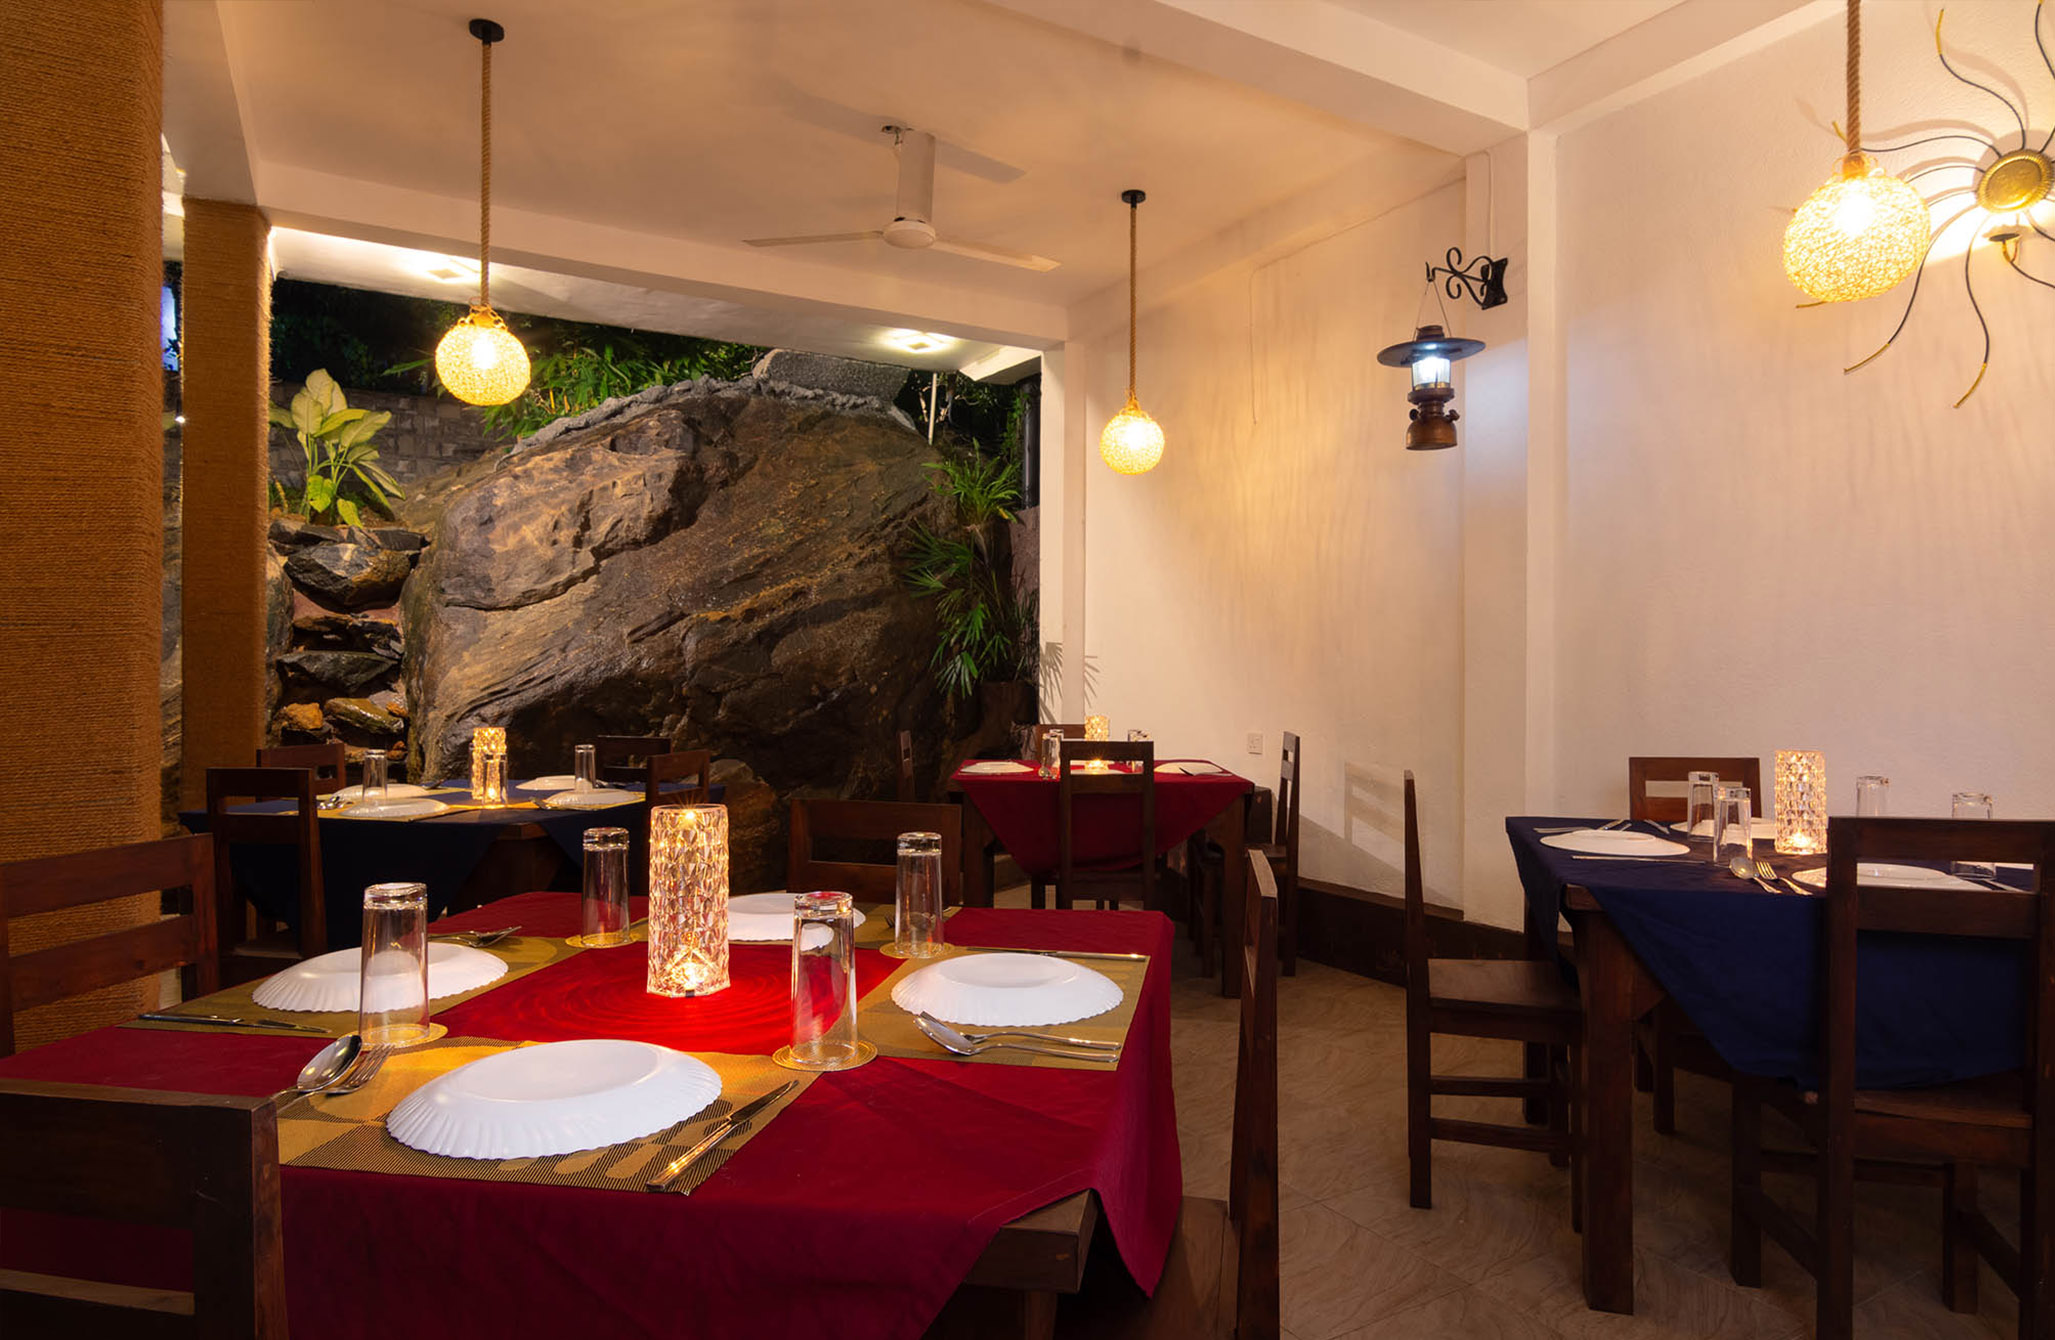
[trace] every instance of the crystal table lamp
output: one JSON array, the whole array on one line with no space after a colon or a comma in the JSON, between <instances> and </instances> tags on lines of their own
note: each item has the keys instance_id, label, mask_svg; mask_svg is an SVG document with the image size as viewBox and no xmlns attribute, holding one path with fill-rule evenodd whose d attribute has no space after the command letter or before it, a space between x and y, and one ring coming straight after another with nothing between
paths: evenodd
<instances>
[{"instance_id":1,"label":"crystal table lamp","mask_svg":"<svg viewBox=\"0 0 2055 1340\"><path fill-rule=\"evenodd\" d=\"M1106 741L1110 739L1110 730L1108 718L1103 715L1088 715L1085 722L1085 740L1090 741Z\"/></svg>"},{"instance_id":2,"label":"crystal table lamp","mask_svg":"<svg viewBox=\"0 0 2055 1340\"><path fill-rule=\"evenodd\" d=\"M1816 855L1827 851L1827 819L1826 774L1823 752L1779 749L1775 761L1775 799L1777 834L1774 846L1779 854Z\"/></svg>"},{"instance_id":3,"label":"crystal table lamp","mask_svg":"<svg viewBox=\"0 0 2055 1340\"><path fill-rule=\"evenodd\" d=\"M728 900L729 884L728 818L723 804L659 806L650 811L650 862L648 886L648 968L646 988L650 994L677 997L712 994L729 986Z\"/></svg>"},{"instance_id":4,"label":"crystal table lamp","mask_svg":"<svg viewBox=\"0 0 2055 1340\"><path fill-rule=\"evenodd\" d=\"M507 741L505 728L499 727L479 727L474 729L471 750L471 791L474 800L484 804L506 800L506 771Z\"/></svg>"}]
</instances>

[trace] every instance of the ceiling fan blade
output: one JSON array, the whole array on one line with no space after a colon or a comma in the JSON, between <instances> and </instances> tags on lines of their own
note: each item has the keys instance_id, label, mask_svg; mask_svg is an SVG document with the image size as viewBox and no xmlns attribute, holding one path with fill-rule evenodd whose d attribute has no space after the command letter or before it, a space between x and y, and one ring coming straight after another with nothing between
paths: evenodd
<instances>
[{"instance_id":1,"label":"ceiling fan blade","mask_svg":"<svg viewBox=\"0 0 2055 1340\"><path fill-rule=\"evenodd\" d=\"M875 144L880 127L888 124L907 125L906 118L886 112L865 111L805 92L788 80L772 77L769 88L773 105L795 121ZM944 140L938 140L936 158L944 167L1000 184L1013 182L1025 174L1025 169Z\"/></svg>"},{"instance_id":2,"label":"ceiling fan blade","mask_svg":"<svg viewBox=\"0 0 2055 1340\"><path fill-rule=\"evenodd\" d=\"M883 233L878 230L834 234L745 239L747 245L758 247L768 247L832 243L880 239Z\"/></svg>"},{"instance_id":3,"label":"ceiling fan blade","mask_svg":"<svg viewBox=\"0 0 2055 1340\"><path fill-rule=\"evenodd\" d=\"M934 175L936 140L931 133L908 129L899 133L897 149L898 178L895 196L896 218L932 222L933 216Z\"/></svg>"},{"instance_id":4,"label":"ceiling fan blade","mask_svg":"<svg viewBox=\"0 0 2055 1340\"><path fill-rule=\"evenodd\" d=\"M1044 257L976 244L943 239L938 237L929 249L989 262L1008 265L1040 272L1047 272L1058 267L1061 262Z\"/></svg>"}]
</instances>

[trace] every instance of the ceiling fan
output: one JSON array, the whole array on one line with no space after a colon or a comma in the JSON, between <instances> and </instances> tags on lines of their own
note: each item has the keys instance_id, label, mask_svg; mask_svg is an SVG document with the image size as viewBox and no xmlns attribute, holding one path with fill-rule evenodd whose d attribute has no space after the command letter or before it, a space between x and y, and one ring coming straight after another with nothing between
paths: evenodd
<instances>
[{"instance_id":1,"label":"ceiling fan","mask_svg":"<svg viewBox=\"0 0 2055 1340\"><path fill-rule=\"evenodd\" d=\"M931 250L1043 272L1056 268L1059 262L1045 257L939 237L932 221L933 189L936 141L931 133L888 124L881 129L892 136L899 164L895 217L881 229L830 234L746 239L748 245L759 247L806 245L878 240L900 249Z\"/></svg>"}]
</instances>

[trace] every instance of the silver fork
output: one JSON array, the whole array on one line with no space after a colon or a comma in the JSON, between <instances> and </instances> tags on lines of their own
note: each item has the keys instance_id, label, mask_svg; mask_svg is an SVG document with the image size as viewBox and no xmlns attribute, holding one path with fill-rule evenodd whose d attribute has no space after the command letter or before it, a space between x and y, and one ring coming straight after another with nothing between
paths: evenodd
<instances>
[{"instance_id":1,"label":"silver fork","mask_svg":"<svg viewBox=\"0 0 2055 1340\"><path fill-rule=\"evenodd\" d=\"M1000 1029L981 1031L957 1029L963 1036L975 1044L984 1044L1000 1038L1015 1038L1038 1042L1112 1052L1120 1052L1122 1043L1088 1039L1070 1036L1016 1029Z\"/></svg>"},{"instance_id":2,"label":"silver fork","mask_svg":"<svg viewBox=\"0 0 2055 1340\"><path fill-rule=\"evenodd\" d=\"M1777 885L1782 878L1765 859L1759 857L1754 859L1754 864L1758 882L1771 892L1778 892Z\"/></svg>"},{"instance_id":3,"label":"silver fork","mask_svg":"<svg viewBox=\"0 0 2055 1340\"><path fill-rule=\"evenodd\" d=\"M387 1047L376 1047L367 1051L352 1068L330 1085L318 1091L335 1096L344 1096L358 1091L376 1077L392 1049Z\"/></svg>"},{"instance_id":4,"label":"silver fork","mask_svg":"<svg viewBox=\"0 0 2055 1340\"><path fill-rule=\"evenodd\" d=\"M522 928L518 925L490 930L444 932L429 935L430 940L455 943L476 948L486 948L513 935Z\"/></svg>"}]
</instances>

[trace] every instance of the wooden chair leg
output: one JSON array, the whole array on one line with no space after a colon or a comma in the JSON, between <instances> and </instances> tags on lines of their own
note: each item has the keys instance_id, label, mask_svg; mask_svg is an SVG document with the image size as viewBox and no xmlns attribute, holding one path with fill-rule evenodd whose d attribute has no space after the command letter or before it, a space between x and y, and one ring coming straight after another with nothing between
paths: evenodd
<instances>
[{"instance_id":1,"label":"wooden chair leg","mask_svg":"<svg viewBox=\"0 0 2055 1340\"><path fill-rule=\"evenodd\" d=\"M1821 1152L1815 1210L1815 1234L1818 1265L1816 1340L1853 1340L1853 1272L1854 1162L1851 1146L1843 1145L1837 1156L1831 1144Z\"/></svg>"},{"instance_id":2,"label":"wooden chair leg","mask_svg":"<svg viewBox=\"0 0 2055 1340\"><path fill-rule=\"evenodd\" d=\"M1571 1224L1573 1232L1582 1233L1583 1187L1583 1131L1581 1067L1582 1063L1581 1048L1573 1045L1569 1048L1566 1080L1571 1141L1570 1175L1571 1181Z\"/></svg>"},{"instance_id":3,"label":"wooden chair leg","mask_svg":"<svg viewBox=\"0 0 2055 1340\"><path fill-rule=\"evenodd\" d=\"M1637 1092L1646 1094L1654 1091L1654 1069L1647 1048L1641 1040L1637 1039L1634 1045L1635 1071L1635 1087Z\"/></svg>"},{"instance_id":4,"label":"wooden chair leg","mask_svg":"<svg viewBox=\"0 0 2055 1340\"><path fill-rule=\"evenodd\" d=\"M1973 1163L1951 1163L1943 1171L1942 1259L1942 1295L1944 1303L1954 1312L1975 1313L1979 1306L1979 1259L1972 1234L1968 1230L1968 1221L1977 1211L1977 1169Z\"/></svg>"},{"instance_id":5,"label":"wooden chair leg","mask_svg":"<svg viewBox=\"0 0 2055 1340\"><path fill-rule=\"evenodd\" d=\"M2055 1338L2055 1241L2051 1241L2048 1230L2055 1221L2055 1178L2040 1178L2032 1167L2020 1174L2020 1264L2018 1294L2021 1336L2044 1340Z\"/></svg>"},{"instance_id":6,"label":"wooden chair leg","mask_svg":"<svg viewBox=\"0 0 2055 1340\"><path fill-rule=\"evenodd\" d=\"M1566 1050L1558 1048L1550 1048L1550 1075L1551 1081L1549 1126L1552 1132L1562 1136L1567 1145L1570 1131L1568 1065ZM1566 1149L1549 1152L1549 1165L1556 1168L1568 1168L1571 1157Z\"/></svg>"},{"instance_id":7,"label":"wooden chair leg","mask_svg":"<svg viewBox=\"0 0 2055 1340\"><path fill-rule=\"evenodd\" d=\"M1757 1095L1746 1081L1737 1081L1732 1087L1730 1130L1730 1275L1738 1285L1758 1288L1761 1283L1762 1231L1753 1214L1752 1199L1761 1189L1761 1106Z\"/></svg>"},{"instance_id":8,"label":"wooden chair leg","mask_svg":"<svg viewBox=\"0 0 2055 1340\"><path fill-rule=\"evenodd\" d=\"M1280 889L1279 924L1278 944L1280 948L1281 970L1284 976L1295 976L1297 957L1297 930L1298 882L1295 870Z\"/></svg>"},{"instance_id":9,"label":"wooden chair leg","mask_svg":"<svg viewBox=\"0 0 2055 1340\"><path fill-rule=\"evenodd\" d=\"M1047 905L1047 882L1040 878L1032 878L1030 882L1030 891L1031 909L1045 909Z\"/></svg>"},{"instance_id":10,"label":"wooden chair leg","mask_svg":"<svg viewBox=\"0 0 2055 1340\"><path fill-rule=\"evenodd\" d=\"M1410 1203L1413 1208L1432 1209L1431 1070L1431 1043L1425 1019L1408 1018L1407 1025L1407 1141L1410 1172Z\"/></svg>"}]
</instances>

